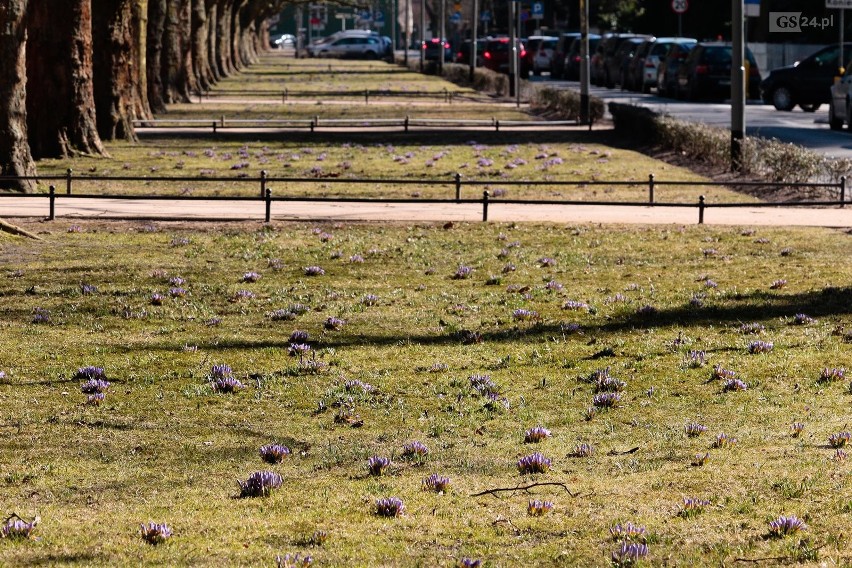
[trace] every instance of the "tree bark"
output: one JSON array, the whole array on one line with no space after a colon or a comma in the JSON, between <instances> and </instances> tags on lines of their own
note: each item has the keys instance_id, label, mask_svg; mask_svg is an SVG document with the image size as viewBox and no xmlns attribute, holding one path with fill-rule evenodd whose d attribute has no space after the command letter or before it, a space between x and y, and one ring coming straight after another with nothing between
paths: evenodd
<instances>
[{"instance_id":1,"label":"tree bark","mask_svg":"<svg viewBox=\"0 0 852 568\"><path fill-rule=\"evenodd\" d=\"M220 77L228 77L234 70L231 56L232 52L231 45L231 21L233 0L218 0L217 21L217 55L216 62Z\"/></svg>"},{"instance_id":2,"label":"tree bark","mask_svg":"<svg viewBox=\"0 0 852 568\"><path fill-rule=\"evenodd\" d=\"M36 167L30 151L28 140L26 100L27 81L26 72L26 45L27 35L25 23L28 0L5 0L0 6L0 60L3 64L0 68L0 175L23 176L32 176L36 174ZM0 187L22 191L30 191L36 186L33 180L20 180L18 181L0 182Z\"/></svg>"},{"instance_id":3,"label":"tree bark","mask_svg":"<svg viewBox=\"0 0 852 568\"><path fill-rule=\"evenodd\" d=\"M92 0L93 20L93 54L95 103L98 131L102 139L108 140L123 139L136 141L137 137L133 124L135 110L135 86L139 81L137 62L134 58L133 46L135 39L133 20L133 0Z\"/></svg>"},{"instance_id":4,"label":"tree bark","mask_svg":"<svg viewBox=\"0 0 852 568\"><path fill-rule=\"evenodd\" d=\"M205 0L207 5L208 37L207 41L208 53L208 70L210 74L209 79L211 83L215 83L219 81L221 77L218 62L218 0Z\"/></svg>"},{"instance_id":5,"label":"tree bark","mask_svg":"<svg viewBox=\"0 0 852 568\"><path fill-rule=\"evenodd\" d=\"M208 90L210 86L210 65L208 43L209 34L207 5L206 0L192 0L192 56L194 64L195 79L197 87L204 90Z\"/></svg>"},{"instance_id":6,"label":"tree bark","mask_svg":"<svg viewBox=\"0 0 852 568\"><path fill-rule=\"evenodd\" d=\"M164 103L174 103L189 102L189 91L190 93L188 66L186 61L189 51L188 38L189 34L188 23L189 19L183 14L189 7L189 0L169 0L167 4L163 39L161 69ZM183 24L187 24L186 29Z\"/></svg>"},{"instance_id":7,"label":"tree bark","mask_svg":"<svg viewBox=\"0 0 852 568\"><path fill-rule=\"evenodd\" d=\"M147 89L149 105L154 113L162 113L166 112L162 67L163 40L165 25L167 0L148 0L148 4L146 60L146 72L148 83Z\"/></svg>"},{"instance_id":8,"label":"tree bark","mask_svg":"<svg viewBox=\"0 0 852 568\"><path fill-rule=\"evenodd\" d=\"M242 52L241 48L242 34L241 13L248 0L236 0L232 5L232 9L230 33L230 47L232 63L236 72L241 70L249 63L242 59Z\"/></svg>"},{"instance_id":9,"label":"tree bark","mask_svg":"<svg viewBox=\"0 0 852 568\"><path fill-rule=\"evenodd\" d=\"M153 118L148 98L147 52L146 54L148 11L148 0L134 0L132 20L135 40L132 45L133 49L133 58L138 74L138 81L134 86L135 93L133 98L134 106L134 117L141 120Z\"/></svg>"},{"instance_id":10,"label":"tree bark","mask_svg":"<svg viewBox=\"0 0 852 568\"><path fill-rule=\"evenodd\" d=\"M92 27L91 0L67 0L60 2L45 0L31 0L28 18L27 78L31 86L27 91L27 116L31 151L36 159L47 157L65 157L79 153L107 155L97 131L93 90L92 61Z\"/></svg>"}]
</instances>

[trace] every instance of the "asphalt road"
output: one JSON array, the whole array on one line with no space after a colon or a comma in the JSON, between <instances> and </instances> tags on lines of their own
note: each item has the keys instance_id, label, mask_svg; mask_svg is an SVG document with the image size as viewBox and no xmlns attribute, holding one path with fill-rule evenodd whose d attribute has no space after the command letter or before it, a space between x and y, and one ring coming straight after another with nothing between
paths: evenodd
<instances>
[{"instance_id":1,"label":"asphalt road","mask_svg":"<svg viewBox=\"0 0 852 568\"><path fill-rule=\"evenodd\" d=\"M814 113L806 113L797 108L790 112L777 111L772 105L765 105L758 101L750 101L746 109L746 124L747 134L767 138L775 138L785 142L794 143L829 156L841 158L852 158L852 132L842 131L831 131L828 125L828 104L824 105ZM592 86L590 93L608 102L613 101L641 105L683 120L730 128L730 103L697 103L659 97L653 94L644 94ZM555 81L539 78L535 80L551 83L555 86L580 91L579 82Z\"/></svg>"}]
</instances>

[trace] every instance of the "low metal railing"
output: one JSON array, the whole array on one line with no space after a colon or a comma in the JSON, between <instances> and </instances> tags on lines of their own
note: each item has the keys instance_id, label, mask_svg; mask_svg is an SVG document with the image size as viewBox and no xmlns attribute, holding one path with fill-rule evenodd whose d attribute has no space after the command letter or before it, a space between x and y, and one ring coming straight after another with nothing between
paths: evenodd
<instances>
[{"instance_id":1,"label":"low metal railing","mask_svg":"<svg viewBox=\"0 0 852 568\"><path fill-rule=\"evenodd\" d=\"M476 198L462 198L463 187L487 187L494 184L494 180L464 179L458 172L450 179L324 178L271 177L264 171L257 177L205 177L183 176L178 177L118 176L73 176L73 170L68 169L65 175L41 176L0 176L0 182L22 180L65 181L65 195L58 194L55 185L50 185L47 193L32 194L2 193L0 197L48 198L49 204L48 220L55 220L55 205L58 198L132 200L214 201L253 201L262 200L265 204L265 222L270 222L272 202L379 203L383 204L404 203L481 204L482 220L487 222L489 204L537 205L693 207L698 208L698 224L704 223L704 211L709 208L762 207L800 207L829 206L846 207L846 177L841 177L838 183L711 182L673 181L658 180L651 173L646 181L612 181L578 180L573 181L499 180L500 186L553 187L579 187L584 186L633 187L646 185L648 199L641 201L606 201L496 198L486 189ZM837 199L775 202L720 203L708 203L702 194L695 204L656 201L655 191L662 186L690 186L738 188L805 188L836 192ZM238 184L255 184L260 192L255 196L128 195L124 194L74 194L73 181L127 181L194 182L199 183L224 182ZM455 192L452 198L324 197L273 195L269 183L406 185L433 186L448 186Z\"/></svg>"}]
</instances>

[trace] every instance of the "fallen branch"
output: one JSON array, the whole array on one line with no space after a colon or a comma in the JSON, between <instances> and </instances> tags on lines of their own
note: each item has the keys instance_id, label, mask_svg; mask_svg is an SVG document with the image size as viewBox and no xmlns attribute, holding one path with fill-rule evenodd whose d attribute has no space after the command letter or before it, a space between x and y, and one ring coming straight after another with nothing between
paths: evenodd
<instances>
[{"instance_id":1,"label":"fallen branch","mask_svg":"<svg viewBox=\"0 0 852 568\"><path fill-rule=\"evenodd\" d=\"M471 497L482 496L488 494L495 495L499 492L527 491L532 488L546 486L557 486L562 488L572 497L578 497L580 493L572 493L565 483L557 482L538 482L524 486L519 486L508 488L498 488L488 489L478 493L472 494Z\"/></svg>"},{"instance_id":2,"label":"fallen branch","mask_svg":"<svg viewBox=\"0 0 852 568\"><path fill-rule=\"evenodd\" d=\"M768 557L752 559L746 558L735 558L735 562L752 563L767 562L771 561L776 562L780 562L788 559L783 555L782 557Z\"/></svg>"},{"instance_id":3,"label":"fallen branch","mask_svg":"<svg viewBox=\"0 0 852 568\"><path fill-rule=\"evenodd\" d=\"M13 235L20 236L36 240L44 240L40 238L40 237L21 228L0 219L0 232L5 232Z\"/></svg>"}]
</instances>

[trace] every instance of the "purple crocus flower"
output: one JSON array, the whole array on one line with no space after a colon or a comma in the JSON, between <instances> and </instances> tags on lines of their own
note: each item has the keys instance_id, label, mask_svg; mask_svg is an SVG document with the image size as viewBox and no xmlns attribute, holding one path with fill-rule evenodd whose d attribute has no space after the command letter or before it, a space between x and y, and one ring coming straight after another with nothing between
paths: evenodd
<instances>
[{"instance_id":1,"label":"purple crocus flower","mask_svg":"<svg viewBox=\"0 0 852 568\"><path fill-rule=\"evenodd\" d=\"M517 309L513 311L513 318L518 321L533 321L539 319L539 315L536 311L524 309Z\"/></svg>"},{"instance_id":2,"label":"purple crocus flower","mask_svg":"<svg viewBox=\"0 0 852 568\"><path fill-rule=\"evenodd\" d=\"M4 522L0 527L0 538L6 538L11 540L16 539L26 539L30 538L33 531L40 521L39 516L30 522L25 521L15 514Z\"/></svg>"},{"instance_id":3,"label":"purple crocus flower","mask_svg":"<svg viewBox=\"0 0 852 568\"><path fill-rule=\"evenodd\" d=\"M591 457L594 453L594 447L587 443L580 443L575 446L574 451L570 455L573 457Z\"/></svg>"},{"instance_id":4,"label":"purple crocus flower","mask_svg":"<svg viewBox=\"0 0 852 568\"><path fill-rule=\"evenodd\" d=\"M93 406L99 406L105 399L105 393L99 393L89 394L85 404Z\"/></svg>"},{"instance_id":5,"label":"purple crocus flower","mask_svg":"<svg viewBox=\"0 0 852 568\"><path fill-rule=\"evenodd\" d=\"M849 431L844 431L833 434L829 436L828 441L829 445L834 448L839 448L847 446L852 439L852 435Z\"/></svg>"},{"instance_id":6,"label":"purple crocus flower","mask_svg":"<svg viewBox=\"0 0 852 568\"><path fill-rule=\"evenodd\" d=\"M266 462L272 464L281 463L286 456L290 455L291 451L288 447L277 443L269 444L260 447L259 452L262 459Z\"/></svg>"},{"instance_id":7,"label":"purple crocus flower","mask_svg":"<svg viewBox=\"0 0 852 568\"><path fill-rule=\"evenodd\" d=\"M807 315L802 313L794 314L793 325L807 325L815 322L815 319Z\"/></svg>"},{"instance_id":8,"label":"purple crocus flower","mask_svg":"<svg viewBox=\"0 0 852 568\"><path fill-rule=\"evenodd\" d=\"M405 508L403 501L396 497L389 497L377 499L375 504L376 508L376 514L380 516L391 517L401 516L404 512Z\"/></svg>"},{"instance_id":9,"label":"purple crocus flower","mask_svg":"<svg viewBox=\"0 0 852 568\"><path fill-rule=\"evenodd\" d=\"M255 294L251 291L242 289L236 291L232 297L232 301L236 302L244 300L249 300L255 298Z\"/></svg>"},{"instance_id":10,"label":"purple crocus flower","mask_svg":"<svg viewBox=\"0 0 852 568\"><path fill-rule=\"evenodd\" d=\"M288 354L291 356L297 356L301 358L311 352L311 348L310 345L302 343L291 343L288 348Z\"/></svg>"},{"instance_id":11,"label":"purple crocus flower","mask_svg":"<svg viewBox=\"0 0 852 568\"><path fill-rule=\"evenodd\" d=\"M473 272L473 268L464 265L460 265L457 270L452 277L454 279L466 279L470 277Z\"/></svg>"},{"instance_id":12,"label":"purple crocus flower","mask_svg":"<svg viewBox=\"0 0 852 568\"><path fill-rule=\"evenodd\" d=\"M345 320L335 317L328 317L324 323L324 328L327 330L340 330L345 324Z\"/></svg>"},{"instance_id":13,"label":"purple crocus flower","mask_svg":"<svg viewBox=\"0 0 852 568\"><path fill-rule=\"evenodd\" d=\"M534 500L530 500L528 504L528 516L542 516L552 510L554 506L553 502L548 501Z\"/></svg>"},{"instance_id":14,"label":"purple crocus flower","mask_svg":"<svg viewBox=\"0 0 852 568\"><path fill-rule=\"evenodd\" d=\"M376 305L379 301L379 297L373 294L366 294L362 299L362 304L366 306L372 306Z\"/></svg>"},{"instance_id":15,"label":"purple crocus flower","mask_svg":"<svg viewBox=\"0 0 852 568\"><path fill-rule=\"evenodd\" d=\"M158 523L150 522L146 524L141 524L141 536L144 541L152 545L160 544L164 542L172 536L172 531L168 525Z\"/></svg>"},{"instance_id":16,"label":"purple crocus flower","mask_svg":"<svg viewBox=\"0 0 852 568\"><path fill-rule=\"evenodd\" d=\"M735 438L731 437L724 433L721 433L717 435L713 445L714 448L725 448L733 446L737 444L738 440Z\"/></svg>"},{"instance_id":17,"label":"purple crocus flower","mask_svg":"<svg viewBox=\"0 0 852 568\"><path fill-rule=\"evenodd\" d=\"M313 557L309 555L304 556L300 553L287 553L282 556L277 554L275 559L277 568L307 568L313 564Z\"/></svg>"},{"instance_id":18,"label":"purple crocus flower","mask_svg":"<svg viewBox=\"0 0 852 568\"><path fill-rule=\"evenodd\" d=\"M104 393L112 385L109 381L102 379L93 379L88 380L81 385L81 392L84 394L91 394Z\"/></svg>"},{"instance_id":19,"label":"purple crocus flower","mask_svg":"<svg viewBox=\"0 0 852 568\"><path fill-rule=\"evenodd\" d=\"M480 559L462 558L456 562L456 568L481 568L482 562Z\"/></svg>"},{"instance_id":20,"label":"purple crocus flower","mask_svg":"<svg viewBox=\"0 0 852 568\"><path fill-rule=\"evenodd\" d=\"M779 537L798 533L807 530L808 528L805 522L796 516L794 515L787 516L781 515L776 519L769 522L769 528L771 536L777 536Z\"/></svg>"},{"instance_id":21,"label":"purple crocus flower","mask_svg":"<svg viewBox=\"0 0 852 568\"><path fill-rule=\"evenodd\" d=\"M40 307L33 308L33 314L32 323L37 324L46 324L51 322L51 316L50 311L44 308Z\"/></svg>"},{"instance_id":22,"label":"purple crocus flower","mask_svg":"<svg viewBox=\"0 0 852 568\"><path fill-rule=\"evenodd\" d=\"M605 392L594 395L593 400L593 406L600 408L613 408L617 406L621 397L619 392Z\"/></svg>"},{"instance_id":23,"label":"purple crocus flower","mask_svg":"<svg viewBox=\"0 0 852 568\"><path fill-rule=\"evenodd\" d=\"M389 458L377 456L371 456L368 460L368 470L370 474L374 476L378 476L382 475L389 466L391 462Z\"/></svg>"},{"instance_id":24,"label":"purple crocus flower","mask_svg":"<svg viewBox=\"0 0 852 568\"><path fill-rule=\"evenodd\" d=\"M169 289L169 296L176 298L185 297L187 293L186 289L179 287L173 287Z\"/></svg>"},{"instance_id":25,"label":"purple crocus flower","mask_svg":"<svg viewBox=\"0 0 852 568\"><path fill-rule=\"evenodd\" d=\"M172 286L182 286L187 282L184 278L177 276L169 278L169 285Z\"/></svg>"},{"instance_id":26,"label":"purple crocus flower","mask_svg":"<svg viewBox=\"0 0 852 568\"><path fill-rule=\"evenodd\" d=\"M259 273L252 271L243 274L242 281L250 283L258 281L261 277Z\"/></svg>"},{"instance_id":27,"label":"purple crocus flower","mask_svg":"<svg viewBox=\"0 0 852 568\"><path fill-rule=\"evenodd\" d=\"M489 375L482 375L474 374L469 377L469 381L472 388L477 391L481 395L485 395L489 393L493 393L495 394L499 392L499 388L497 384L492 381Z\"/></svg>"},{"instance_id":28,"label":"purple crocus flower","mask_svg":"<svg viewBox=\"0 0 852 568\"><path fill-rule=\"evenodd\" d=\"M633 566L648 555L649 551L647 544L623 541L620 545L619 548L612 552L611 559L614 566L621 567Z\"/></svg>"},{"instance_id":29,"label":"purple crocus flower","mask_svg":"<svg viewBox=\"0 0 852 568\"><path fill-rule=\"evenodd\" d=\"M89 284L83 283L80 286L80 291L82 295L91 295L97 293L98 289L97 286Z\"/></svg>"},{"instance_id":30,"label":"purple crocus flower","mask_svg":"<svg viewBox=\"0 0 852 568\"><path fill-rule=\"evenodd\" d=\"M537 426L529 429L525 432L524 443L538 443L546 439L551 437L551 432L547 429L541 426Z\"/></svg>"},{"instance_id":31,"label":"purple crocus flower","mask_svg":"<svg viewBox=\"0 0 852 568\"><path fill-rule=\"evenodd\" d=\"M776 280L771 283L770 288L774 290L784 288L787 284L787 280L783 279L778 279L780 280Z\"/></svg>"},{"instance_id":32,"label":"purple crocus flower","mask_svg":"<svg viewBox=\"0 0 852 568\"><path fill-rule=\"evenodd\" d=\"M368 394L374 391L376 389L372 385L363 381L356 379L345 381L343 386L346 391L350 393L356 392L364 394Z\"/></svg>"},{"instance_id":33,"label":"purple crocus flower","mask_svg":"<svg viewBox=\"0 0 852 568\"><path fill-rule=\"evenodd\" d=\"M772 351L775 345L771 342L767 342L758 340L749 343L748 348L748 352L751 354L757 354L768 353Z\"/></svg>"},{"instance_id":34,"label":"purple crocus flower","mask_svg":"<svg viewBox=\"0 0 852 568\"><path fill-rule=\"evenodd\" d=\"M599 393L602 392L620 392L625 390L628 384L624 381L608 375L604 376L598 377L595 383L595 391Z\"/></svg>"},{"instance_id":35,"label":"purple crocus flower","mask_svg":"<svg viewBox=\"0 0 852 568\"><path fill-rule=\"evenodd\" d=\"M792 437L799 437L805 428L805 424L801 422L794 422L791 426Z\"/></svg>"},{"instance_id":36,"label":"purple crocus flower","mask_svg":"<svg viewBox=\"0 0 852 568\"><path fill-rule=\"evenodd\" d=\"M711 501L698 498L688 497L684 497L682 507L678 515L685 518L691 518L703 512L705 507L710 505Z\"/></svg>"},{"instance_id":37,"label":"purple crocus flower","mask_svg":"<svg viewBox=\"0 0 852 568\"><path fill-rule=\"evenodd\" d=\"M690 422L685 425L684 430L688 437L696 437L707 431L707 427L703 425L696 422Z\"/></svg>"},{"instance_id":38,"label":"purple crocus flower","mask_svg":"<svg viewBox=\"0 0 852 568\"><path fill-rule=\"evenodd\" d=\"M711 380L719 380L724 379L726 380L736 378L736 372L731 370L725 369L720 365L716 364L718 365L714 365L711 375Z\"/></svg>"},{"instance_id":39,"label":"purple crocus flower","mask_svg":"<svg viewBox=\"0 0 852 568\"><path fill-rule=\"evenodd\" d=\"M645 540L647 536L646 527L637 525L629 521L623 524L620 523L610 527L609 531L614 540L619 541L632 541Z\"/></svg>"},{"instance_id":40,"label":"purple crocus flower","mask_svg":"<svg viewBox=\"0 0 852 568\"><path fill-rule=\"evenodd\" d=\"M567 310L579 310L588 309L589 305L585 302L572 300L568 300L562 304L562 309Z\"/></svg>"},{"instance_id":41,"label":"purple crocus flower","mask_svg":"<svg viewBox=\"0 0 852 568\"><path fill-rule=\"evenodd\" d=\"M424 491L430 491L442 494L448 489L451 483L450 479L447 477L441 476L437 474L432 474L421 481L421 486Z\"/></svg>"},{"instance_id":42,"label":"purple crocus flower","mask_svg":"<svg viewBox=\"0 0 852 568\"><path fill-rule=\"evenodd\" d=\"M229 394L234 393L245 388L245 385L235 378L231 376L230 377L218 378L210 381L210 385L213 391L217 393L224 393Z\"/></svg>"},{"instance_id":43,"label":"purple crocus flower","mask_svg":"<svg viewBox=\"0 0 852 568\"><path fill-rule=\"evenodd\" d=\"M165 298L162 294L158 293L153 293L150 298L150 302L152 305L159 306L163 304Z\"/></svg>"},{"instance_id":44,"label":"purple crocus flower","mask_svg":"<svg viewBox=\"0 0 852 568\"><path fill-rule=\"evenodd\" d=\"M420 441L414 441L404 444L402 456L421 462L428 456L429 452L428 447Z\"/></svg>"},{"instance_id":45,"label":"purple crocus flower","mask_svg":"<svg viewBox=\"0 0 852 568\"><path fill-rule=\"evenodd\" d=\"M325 274L324 269L318 266L309 266L304 268L304 274L307 276L321 276Z\"/></svg>"},{"instance_id":46,"label":"purple crocus flower","mask_svg":"<svg viewBox=\"0 0 852 568\"><path fill-rule=\"evenodd\" d=\"M73 377L76 380L106 380L106 374L103 367L93 366L87 366L78 369L75 373Z\"/></svg>"},{"instance_id":47,"label":"purple crocus flower","mask_svg":"<svg viewBox=\"0 0 852 568\"><path fill-rule=\"evenodd\" d=\"M283 479L279 474L269 471L258 471L253 473L243 482L237 481L240 491L240 498L251 497L264 497L270 495L273 490L280 488L283 483Z\"/></svg>"},{"instance_id":48,"label":"purple crocus flower","mask_svg":"<svg viewBox=\"0 0 852 568\"><path fill-rule=\"evenodd\" d=\"M819 380L822 382L830 382L843 380L845 377L845 368L823 368L820 374Z\"/></svg>"},{"instance_id":49,"label":"purple crocus flower","mask_svg":"<svg viewBox=\"0 0 852 568\"><path fill-rule=\"evenodd\" d=\"M723 390L727 392L736 391L742 391L747 390L748 386L745 382L741 380L736 378L732 378L725 381L723 385Z\"/></svg>"},{"instance_id":50,"label":"purple crocus flower","mask_svg":"<svg viewBox=\"0 0 852 568\"><path fill-rule=\"evenodd\" d=\"M532 454L521 458L517 462L517 468L521 474L525 474L546 473L550 468L553 462L538 451Z\"/></svg>"},{"instance_id":51,"label":"purple crocus flower","mask_svg":"<svg viewBox=\"0 0 852 568\"><path fill-rule=\"evenodd\" d=\"M290 343L306 343L309 339L309 333L306 331L298 330L294 330L291 334L289 339Z\"/></svg>"}]
</instances>

